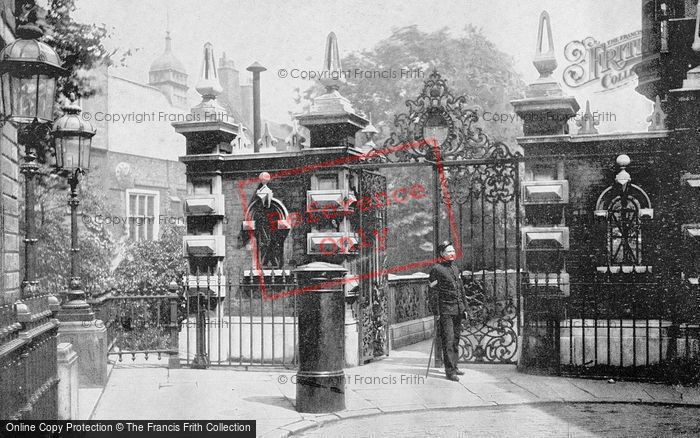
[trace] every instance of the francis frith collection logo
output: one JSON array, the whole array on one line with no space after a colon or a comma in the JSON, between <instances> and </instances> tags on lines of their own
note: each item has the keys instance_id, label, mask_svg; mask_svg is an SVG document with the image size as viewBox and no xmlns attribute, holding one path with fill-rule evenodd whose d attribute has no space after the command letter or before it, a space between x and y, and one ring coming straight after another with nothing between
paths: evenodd
<instances>
[{"instance_id":1,"label":"francis frith collection logo","mask_svg":"<svg viewBox=\"0 0 700 438\"><path fill-rule=\"evenodd\" d=\"M563 72L563 80L568 87L577 88L584 86L599 84L601 88L600 92L610 91L632 83L636 76L632 70L633 66L642 59L642 31L635 31L612 39L606 42L600 42L592 37L588 37L582 40L572 41L565 46L565 58L570 63Z\"/></svg>"}]
</instances>

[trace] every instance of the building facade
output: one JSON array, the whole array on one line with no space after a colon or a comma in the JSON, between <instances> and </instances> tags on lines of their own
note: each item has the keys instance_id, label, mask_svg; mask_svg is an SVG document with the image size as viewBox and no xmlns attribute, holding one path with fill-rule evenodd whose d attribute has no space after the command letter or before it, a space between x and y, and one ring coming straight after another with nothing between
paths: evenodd
<instances>
[{"instance_id":1,"label":"building facade","mask_svg":"<svg viewBox=\"0 0 700 438\"><path fill-rule=\"evenodd\" d=\"M700 351L697 274L698 244L697 174L698 170L698 72L700 37L693 34L698 18L695 2L643 2L642 61L634 68L640 80L636 91L655 103L647 132L598 133L597 122L588 109L570 133L568 120L580 104L566 95L550 75L557 66L550 43L549 51L539 40L535 64L541 77L527 89L526 98L512 102L517 113L525 120L524 137L517 139L525 153L525 177L522 183L525 214L522 239L524 267L524 335L521 359L522 368L544 368L562 373L667 378L670 371L696 360ZM540 40L543 26L549 26L549 17L544 13L540 21Z\"/></svg>"},{"instance_id":2,"label":"building facade","mask_svg":"<svg viewBox=\"0 0 700 438\"><path fill-rule=\"evenodd\" d=\"M189 74L173 50L172 40L169 30L166 34L164 51L150 66L147 83L139 83L121 76L105 66L89 74L99 93L83 102L83 114L89 114L98 133L93 142L92 162L89 178L99 182L106 196L108 217L94 218L108 224L116 237L124 237L135 241L157 239L164 226L185 226L183 199L186 192L185 166L177 160L185 153L185 143L183 138L172 131L171 123L187 120L191 104L199 97L188 84ZM252 84L240 85L239 74L233 62L223 54L217 68L222 85L221 102L233 121L241 125L242 135L233 140L232 151L238 153L252 148L252 102ZM268 135L272 141L283 143L291 132L291 126L265 120Z\"/></svg>"}]
</instances>

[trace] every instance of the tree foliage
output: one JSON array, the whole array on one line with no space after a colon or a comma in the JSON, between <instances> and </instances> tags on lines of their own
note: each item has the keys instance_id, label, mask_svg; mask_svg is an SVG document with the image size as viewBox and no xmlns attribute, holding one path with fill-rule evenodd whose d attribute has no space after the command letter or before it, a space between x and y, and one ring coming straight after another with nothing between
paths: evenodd
<instances>
[{"instance_id":1,"label":"tree foliage","mask_svg":"<svg viewBox=\"0 0 700 438\"><path fill-rule=\"evenodd\" d=\"M371 114L373 123L381 131L374 143L380 145L392 133L395 115L407 112L406 101L414 99L419 95L430 72L435 68L446 81L453 96L464 96L469 106L480 108L479 115L487 111L493 113L513 113L510 100L523 96L524 83L514 69L511 57L503 53L474 26L468 25L460 35L453 35L445 28L432 32L423 32L415 25L394 29L392 35L376 44L372 49L350 54L342 59L342 68L349 73L346 83L339 92L348 99L356 109ZM433 249L433 215L431 202L412 202L398 208L388 208L389 236L387 252L389 266L397 266L431 257ZM388 180L389 190L411 187L414 183L420 183L429 188L430 200L434 196L431 170L413 167L382 169ZM499 140L514 148L517 144L514 138L521 133L521 125L517 123L500 123L480 122L479 126L494 140ZM317 85L298 95L300 106L322 91L321 86ZM387 78L373 76L373 72L395 72ZM441 228L447 230L446 215Z\"/></svg>"},{"instance_id":2,"label":"tree foliage","mask_svg":"<svg viewBox=\"0 0 700 438\"><path fill-rule=\"evenodd\" d=\"M38 218L37 222L38 234L37 252L38 256L37 266L40 284L55 295L66 290L70 276L70 217L67 203L69 190L65 179L55 176L46 176L37 191L37 200ZM118 243L104 222L93 220L97 217L107 217L110 213L106 210L104 196L94 187L95 182L88 178L81 182L79 198L81 202L79 208L79 259L83 287L88 293L104 289L111 274L110 265Z\"/></svg>"},{"instance_id":3,"label":"tree foliage","mask_svg":"<svg viewBox=\"0 0 700 438\"><path fill-rule=\"evenodd\" d=\"M104 42L111 37L110 30L103 24L90 24L80 23L74 20L71 14L76 10L76 0L49 0L46 18L46 31L44 39L59 55L64 63L64 67L70 71L68 76L59 80L58 93L68 96L72 93L82 97L90 97L98 91L88 79L81 75L82 71L92 69L102 64L110 65L119 64L123 65L131 54L133 50L107 49Z\"/></svg>"},{"instance_id":4,"label":"tree foliage","mask_svg":"<svg viewBox=\"0 0 700 438\"><path fill-rule=\"evenodd\" d=\"M428 33L420 30L416 24L394 30L391 36L379 42L372 49L349 54L341 60L343 70L348 71L347 82L340 91L353 105L356 109L372 115L374 125L383 131L380 135L386 136L392 129L394 116L406 111L405 101L418 96L429 73L435 68L448 82L448 86L455 96L463 95L469 104L484 111L513 113L509 101L522 96L524 83L514 69L512 57L498 50L474 25L467 25L461 35L453 37L447 28ZM522 131L520 125L514 123L488 127L489 134L498 139L511 140ZM297 99L300 106L307 106L311 99L323 91L319 84L298 94ZM395 77L379 78L372 72L395 72Z\"/></svg>"},{"instance_id":5,"label":"tree foliage","mask_svg":"<svg viewBox=\"0 0 700 438\"><path fill-rule=\"evenodd\" d=\"M45 33L43 40L59 54L70 75L59 79L57 96L68 96L72 93L84 97L89 97L98 91L95 86L84 78L80 73L103 64L124 63L132 51L108 50L104 43L111 35L105 25L86 24L75 21L71 15L76 9L75 0L49 0L47 10L38 17L37 23L43 27ZM68 204L68 186L64 178L52 175L48 166L43 166L37 187L37 204L28 208L35 208L38 213L38 224L37 265L41 285L53 293L60 293L66 289L70 275L70 218ZM101 190L96 190L97 181L85 177L79 187L81 203L79 209L79 252L81 275L84 289L89 292L105 289L111 276L111 266L116 253L120 253L120 243L115 240L110 230L101 222L92 219L111 216ZM22 228L25 220L22 216Z\"/></svg>"},{"instance_id":6,"label":"tree foliage","mask_svg":"<svg viewBox=\"0 0 700 438\"><path fill-rule=\"evenodd\" d=\"M144 291L159 289L165 289L171 281L180 279L187 273L187 261L182 255L182 239L185 233L184 227L179 226L167 225L162 231L160 239L155 241L148 241L130 242L124 252L124 256L114 272L115 287L121 291L128 291L137 289Z\"/></svg>"}]
</instances>

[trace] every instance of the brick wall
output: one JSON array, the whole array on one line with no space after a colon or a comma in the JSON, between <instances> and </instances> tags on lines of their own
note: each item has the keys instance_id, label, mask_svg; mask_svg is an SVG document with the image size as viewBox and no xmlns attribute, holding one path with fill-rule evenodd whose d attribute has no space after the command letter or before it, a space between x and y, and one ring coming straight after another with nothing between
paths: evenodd
<instances>
[{"instance_id":1,"label":"brick wall","mask_svg":"<svg viewBox=\"0 0 700 438\"><path fill-rule=\"evenodd\" d=\"M234 283L238 281L241 270L251 269L253 265L251 252L243 242L242 223L245 214L241 200L239 189L239 180L254 176L238 176L224 177L223 188L223 193L225 197L225 209L224 234L226 238L226 256L224 260L224 270ZM271 181L269 185L275 197L285 204L289 212L303 212L306 204L305 199L310 182L308 176L304 175ZM306 263L306 231L305 227L292 228L285 241L284 250L284 259L287 268L291 259L300 264ZM258 184L252 184L245 187L246 203L250 203Z\"/></svg>"}]
</instances>

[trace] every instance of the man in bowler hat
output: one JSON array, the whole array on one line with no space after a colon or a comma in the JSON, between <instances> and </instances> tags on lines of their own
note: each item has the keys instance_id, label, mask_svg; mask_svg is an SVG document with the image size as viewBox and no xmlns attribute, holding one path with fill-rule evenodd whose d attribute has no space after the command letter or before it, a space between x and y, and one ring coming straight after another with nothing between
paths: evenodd
<instances>
[{"instance_id":1,"label":"man in bowler hat","mask_svg":"<svg viewBox=\"0 0 700 438\"><path fill-rule=\"evenodd\" d=\"M439 262L431 270L429 276L430 285L429 302L431 312L438 316L438 325L445 369L446 378L453 381L459 381L458 375L465 374L457 366L459 343L462 326L462 320L465 316L467 305L460 274L454 263L456 252L451 242L446 241L438 245Z\"/></svg>"}]
</instances>

